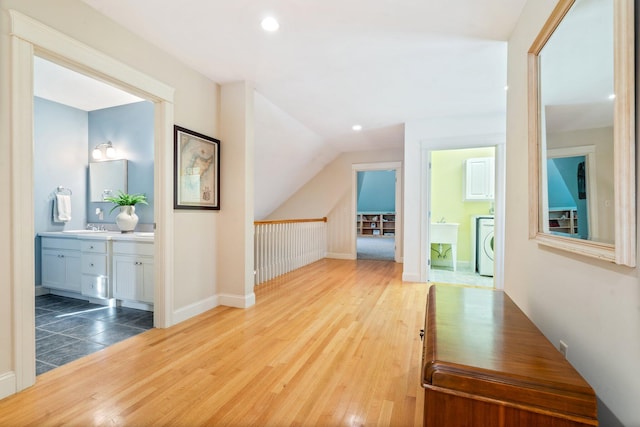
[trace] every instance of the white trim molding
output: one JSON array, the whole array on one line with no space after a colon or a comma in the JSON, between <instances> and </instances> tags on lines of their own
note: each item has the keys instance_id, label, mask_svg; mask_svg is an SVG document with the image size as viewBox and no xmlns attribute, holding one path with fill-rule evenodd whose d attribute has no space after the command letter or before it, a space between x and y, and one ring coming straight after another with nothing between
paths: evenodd
<instances>
[{"instance_id":1,"label":"white trim molding","mask_svg":"<svg viewBox=\"0 0 640 427\"><path fill-rule=\"evenodd\" d=\"M219 294L218 297L219 305L240 308L247 308L255 305L255 294L253 291L252 293L245 295Z\"/></svg>"},{"instance_id":2,"label":"white trim molding","mask_svg":"<svg viewBox=\"0 0 640 427\"><path fill-rule=\"evenodd\" d=\"M13 389L0 384L0 393L9 390L19 391L35 383L35 294L34 271L35 257L33 243L34 234L33 145L24 142L33 140L33 56L38 55L154 102L154 148L155 158L154 195L156 200L155 215L157 227L155 238L155 283L156 287L155 326L164 327L172 325L173 299L173 187L171 179L173 175L172 153L173 141L173 105L174 89L89 46L14 10L9 10L10 57L10 119L11 185L9 189L14 230L10 236L12 303L13 313L12 322L14 375L0 377L4 383L10 378L16 378Z\"/></svg>"}]
</instances>

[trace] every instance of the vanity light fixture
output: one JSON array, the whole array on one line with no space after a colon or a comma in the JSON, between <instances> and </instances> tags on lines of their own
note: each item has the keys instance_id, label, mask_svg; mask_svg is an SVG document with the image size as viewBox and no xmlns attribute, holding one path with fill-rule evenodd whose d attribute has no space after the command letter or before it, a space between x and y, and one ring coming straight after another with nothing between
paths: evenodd
<instances>
[{"instance_id":1,"label":"vanity light fixture","mask_svg":"<svg viewBox=\"0 0 640 427\"><path fill-rule=\"evenodd\" d=\"M278 30L279 28L279 24L277 20L273 17L269 16L270 17L265 17L261 22L261 27L266 31L270 32L274 32Z\"/></svg>"},{"instance_id":2,"label":"vanity light fixture","mask_svg":"<svg viewBox=\"0 0 640 427\"><path fill-rule=\"evenodd\" d=\"M116 151L110 140L106 143L102 143L97 145L92 152L92 158L96 160L102 159L105 156L110 159L116 158ZM102 155L104 150L104 156Z\"/></svg>"}]
</instances>

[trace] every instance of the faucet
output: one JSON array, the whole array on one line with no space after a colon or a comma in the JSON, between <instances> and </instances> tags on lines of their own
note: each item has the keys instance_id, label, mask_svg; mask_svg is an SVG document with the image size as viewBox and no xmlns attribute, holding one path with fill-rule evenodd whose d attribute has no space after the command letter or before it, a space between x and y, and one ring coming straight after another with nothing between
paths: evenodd
<instances>
[{"instance_id":1,"label":"faucet","mask_svg":"<svg viewBox=\"0 0 640 427\"><path fill-rule=\"evenodd\" d=\"M445 217L444 216L437 222L440 223L446 223Z\"/></svg>"},{"instance_id":2,"label":"faucet","mask_svg":"<svg viewBox=\"0 0 640 427\"><path fill-rule=\"evenodd\" d=\"M88 225L87 223L86 229L88 230L95 231L99 230L95 226L89 223Z\"/></svg>"}]
</instances>

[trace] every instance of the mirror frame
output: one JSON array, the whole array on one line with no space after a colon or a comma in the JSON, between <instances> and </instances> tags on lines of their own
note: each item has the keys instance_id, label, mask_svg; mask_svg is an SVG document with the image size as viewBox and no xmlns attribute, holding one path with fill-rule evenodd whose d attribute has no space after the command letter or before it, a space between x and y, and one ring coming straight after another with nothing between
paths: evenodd
<instances>
[{"instance_id":1,"label":"mirror frame","mask_svg":"<svg viewBox=\"0 0 640 427\"><path fill-rule=\"evenodd\" d=\"M614 102L614 215L614 243L604 243L543 233L540 227L541 180L540 167L543 160L540 145L540 131L539 54L553 33L576 0L560 0L528 51L528 70L529 176L529 238L543 245L632 267L636 265L635 131L634 20L634 0L614 0L614 91L616 95Z\"/></svg>"}]
</instances>

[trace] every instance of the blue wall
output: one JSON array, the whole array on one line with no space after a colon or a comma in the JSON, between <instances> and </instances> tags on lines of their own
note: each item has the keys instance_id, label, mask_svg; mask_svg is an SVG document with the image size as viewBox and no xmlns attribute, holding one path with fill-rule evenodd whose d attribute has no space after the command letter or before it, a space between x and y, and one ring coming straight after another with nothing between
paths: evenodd
<instances>
[{"instance_id":1,"label":"blue wall","mask_svg":"<svg viewBox=\"0 0 640 427\"><path fill-rule=\"evenodd\" d=\"M88 113L89 129L89 156L96 145L110 141L117 150L119 158L126 158L128 162L128 193L141 193L146 195L149 205L137 205L135 210L141 224L149 224L154 222L153 212L154 208L154 178L153 174L154 160L154 137L153 133L154 107L152 102L143 101L138 103L92 111ZM94 223L104 222L109 223L114 223L118 210L109 213L114 204L108 203L89 202L87 217L89 222ZM99 207L105 211L104 221L99 220L94 210Z\"/></svg>"},{"instance_id":2,"label":"blue wall","mask_svg":"<svg viewBox=\"0 0 640 427\"><path fill-rule=\"evenodd\" d=\"M40 98L34 97L34 227L36 233L47 231L61 231L65 229L83 229L87 223L99 222L94 209L100 205L105 211L104 223L114 223L117 212L106 216L113 205L109 203L88 203L88 165L92 150L98 144L111 140L121 157L129 159L128 192L147 194L151 206L141 206L136 208L141 224L153 223L153 126L153 104L147 101L90 112L80 110ZM52 210L56 187L60 185L73 191L71 199L72 219L65 224L54 223ZM36 286L41 283L40 241L34 235L35 263L35 276Z\"/></svg>"},{"instance_id":3,"label":"blue wall","mask_svg":"<svg viewBox=\"0 0 640 427\"><path fill-rule=\"evenodd\" d=\"M357 207L357 212L370 212L374 213L379 212L395 212L395 171L371 171L357 172L358 184Z\"/></svg>"},{"instance_id":4,"label":"blue wall","mask_svg":"<svg viewBox=\"0 0 640 427\"><path fill-rule=\"evenodd\" d=\"M60 231L64 228L71 229L83 228L86 223L86 204L87 182L86 178L88 127L87 112L35 97L34 102L34 222L35 232L48 231ZM52 208L56 187L60 185L69 188L73 193L71 198L72 218L66 225L53 222Z\"/></svg>"},{"instance_id":5,"label":"blue wall","mask_svg":"<svg viewBox=\"0 0 640 427\"><path fill-rule=\"evenodd\" d=\"M547 160L548 189L549 208L563 208L576 207L578 216L578 235L582 238L588 238L589 234L588 223L588 212L587 199L579 199L578 194L578 185L577 176L578 164L585 161L585 156L576 156L572 157L555 158Z\"/></svg>"}]
</instances>

